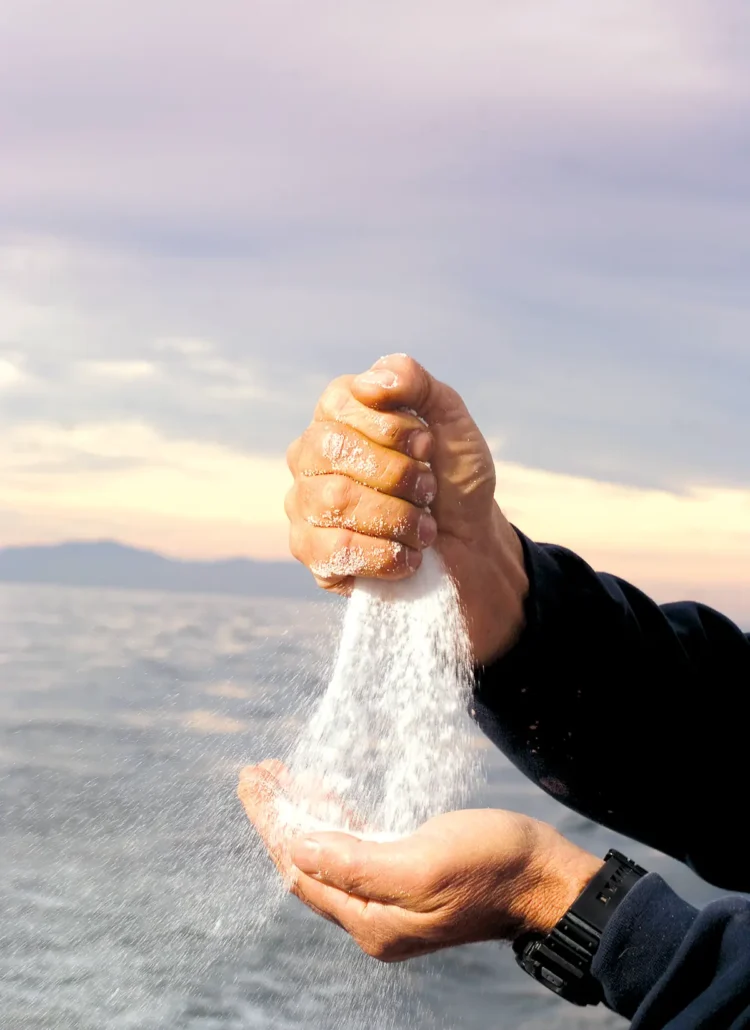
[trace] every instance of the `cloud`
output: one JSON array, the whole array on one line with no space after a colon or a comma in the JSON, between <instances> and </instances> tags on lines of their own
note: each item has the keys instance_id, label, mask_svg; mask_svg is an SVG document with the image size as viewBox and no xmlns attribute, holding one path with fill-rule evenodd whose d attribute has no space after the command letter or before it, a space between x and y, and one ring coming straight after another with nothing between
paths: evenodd
<instances>
[{"instance_id":1,"label":"cloud","mask_svg":"<svg viewBox=\"0 0 750 1030\"><path fill-rule=\"evenodd\" d=\"M144 361L84 361L73 367L74 371L78 371L86 378L110 380L114 380L119 383L137 381L154 376L156 372L156 367L152 362Z\"/></svg>"},{"instance_id":2,"label":"cloud","mask_svg":"<svg viewBox=\"0 0 750 1030\"><path fill-rule=\"evenodd\" d=\"M168 438L143 425L101 423L64 431L43 423L18 429L0 441L0 465L6 470L0 487L0 534L5 542L115 536L132 543L190 557L222 557L243 554L258 557L288 557L287 524L283 510L284 495L292 482L283 460L247 457L241 450ZM597 568L624 576L664 601L686 596L712 601L742 619L750 619L750 603L745 585L750 581L750 490L705 488L680 496L665 491L625 486L529 468L498 461L498 500L512 521L535 539L563 543L578 551Z\"/></svg>"},{"instance_id":3,"label":"cloud","mask_svg":"<svg viewBox=\"0 0 750 1030\"><path fill-rule=\"evenodd\" d=\"M159 0L147 10L136 2L6 0L0 12L0 104L4 157L0 170L0 426L13 493L2 501L8 513L27 512L36 533L108 526L143 541L172 541L186 550L241 547L251 526L258 549L283 549L284 527L262 498L279 491L216 488L216 507L204 511L211 466L228 481L227 460L251 482L277 484L280 455L309 419L317 396L330 377L366 367L383 352L407 350L461 390L486 433L504 442L496 457L504 467L549 473L556 495L579 482L617 484L696 505L698 496L724 497L750 487L747 457L750 306L750 184L746 175L750 66L745 46L750 13L743 0L635 0L498 3L488 0L399 2L264 0L248 5L222 0L208 6ZM48 514L34 501L46 488L55 502ZM600 495L590 509L612 525ZM710 514L729 518L734 509L726 500ZM679 521L689 509L659 508ZM2 524L17 534L16 514ZM562 527L575 541L577 521Z\"/></svg>"},{"instance_id":4,"label":"cloud","mask_svg":"<svg viewBox=\"0 0 750 1030\"><path fill-rule=\"evenodd\" d=\"M10 390L24 381L25 377L23 372L19 366L6 358L0 357L0 391Z\"/></svg>"},{"instance_id":5,"label":"cloud","mask_svg":"<svg viewBox=\"0 0 750 1030\"><path fill-rule=\"evenodd\" d=\"M288 555L287 532L283 512L284 496L292 482L283 460L257 458L211 444L165 437L144 424L101 422L63 429L48 423L26 424L11 429L0 438L0 466L4 471L0 492L0 536L5 542L111 536L178 555L205 556L248 554L256 556Z\"/></svg>"},{"instance_id":6,"label":"cloud","mask_svg":"<svg viewBox=\"0 0 750 1030\"><path fill-rule=\"evenodd\" d=\"M209 341L186 338L165 338L154 341L154 350L172 352L186 356L210 354L213 348Z\"/></svg>"}]
</instances>

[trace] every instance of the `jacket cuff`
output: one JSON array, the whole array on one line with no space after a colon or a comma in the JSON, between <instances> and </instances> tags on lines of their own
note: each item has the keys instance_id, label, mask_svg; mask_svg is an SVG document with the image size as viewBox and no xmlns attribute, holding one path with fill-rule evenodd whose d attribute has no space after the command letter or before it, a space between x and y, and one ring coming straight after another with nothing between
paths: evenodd
<instances>
[{"instance_id":1,"label":"jacket cuff","mask_svg":"<svg viewBox=\"0 0 750 1030\"><path fill-rule=\"evenodd\" d=\"M492 693L497 682L501 677L504 684L517 678L528 679L538 672L545 650L539 646L547 623L561 591L559 567L552 556L513 526L523 548L524 563L528 581L528 591L524 604L524 627L516 643L507 653L490 665L475 668L476 693L479 699Z\"/></svg>"},{"instance_id":2,"label":"jacket cuff","mask_svg":"<svg viewBox=\"0 0 750 1030\"><path fill-rule=\"evenodd\" d=\"M650 873L637 883L623 900L606 928L592 965L592 973L602 986L608 1008L631 1020L650 991L664 975L698 914L697 910L679 897L657 874Z\"/></svg>"}]
</instances>

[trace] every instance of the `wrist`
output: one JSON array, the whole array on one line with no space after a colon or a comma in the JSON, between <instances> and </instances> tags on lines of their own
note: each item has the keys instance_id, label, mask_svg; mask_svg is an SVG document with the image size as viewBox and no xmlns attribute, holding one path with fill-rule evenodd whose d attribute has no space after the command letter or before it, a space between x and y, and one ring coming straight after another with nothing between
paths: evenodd
<instances>
[{"instance_id":1,"label":"wrist","mask_svg":"<svg viewBox=\"0 0 750 1030\"><path fill-rule=\"evenodd\" d=\"M537 856L530 866L529 874L530 884L524 908L524 917L516 936L520 937L530 933L546 935L555 927L603 866L603 860L575 845L549 827L549 839L540 842Z\"/></svg>"},{"instance_id":2,"label":"wrist","mask_svg":"<svg viewBox=\"0 0 750 1030\"><path fill-rule=\"evenodd\" d=\"M473 558L474 574L463 583L462 598L467 615L468 627L475 662L479 665L489 665L502 657L515 645L521 634L525 621L524 605L529 589L529 582L525 567L523 547L517 534L494 502L488 528L477 542Z\"/></svg>"}]
</instances>

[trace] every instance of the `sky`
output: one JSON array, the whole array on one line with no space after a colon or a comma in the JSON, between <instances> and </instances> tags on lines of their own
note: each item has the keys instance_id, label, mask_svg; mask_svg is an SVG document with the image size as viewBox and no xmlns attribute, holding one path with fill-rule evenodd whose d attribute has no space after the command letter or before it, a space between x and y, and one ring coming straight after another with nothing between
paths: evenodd
<instances>
[{"instance_id":1,"label":"sky","mask_svg":"<svg viewBox=\"0 0 750 1030\"><path fill-rule=\"evenodd\" d=\"M0 7L0 545L103 536L185 557L287 557L285 447L308 423L318 395L333 376L364 370L383 353L407 351L462 393L493 448L498 468L498 501L534 537L573 546L598 567L630 577L661 599L695 595L750 621L750 290L750 8L740 0L348 0L4 0Z\"/></svg>"}]
</instances>

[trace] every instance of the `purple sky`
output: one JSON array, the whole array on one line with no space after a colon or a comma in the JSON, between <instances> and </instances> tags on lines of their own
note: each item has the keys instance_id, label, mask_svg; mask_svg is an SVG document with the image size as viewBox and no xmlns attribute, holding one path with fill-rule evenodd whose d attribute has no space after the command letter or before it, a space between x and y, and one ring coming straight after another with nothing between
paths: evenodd
<instances>
[{"instance_id":1,"label":"purple sky","mask_svg":"<svg viewBox=\"0 0 750 1030\"><path fill-rule=\"evenodd\" d=\"M750 425L750 9L744 1L642 0L397 0L221 0L199 3L188 0L4 0L0 8L0 426L8 440L32 423L71 433L78 426L145 425L164 440L216 445L258 460L278 458L307 420L318 391L331 376L367 367L381 352L407 350L462 390L502 460L557 473L680 492L702 485L750 488L747 447ZM95 452L69 443L14 470L29 492L40 474L106 474L145 458ZM24 516L16 499L0 496L0 532Z\"/></svg>"}]
</instances>

